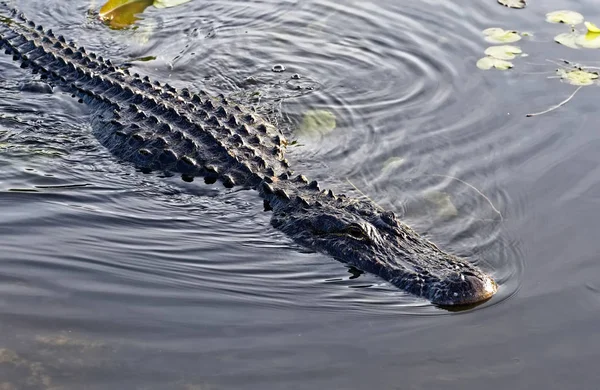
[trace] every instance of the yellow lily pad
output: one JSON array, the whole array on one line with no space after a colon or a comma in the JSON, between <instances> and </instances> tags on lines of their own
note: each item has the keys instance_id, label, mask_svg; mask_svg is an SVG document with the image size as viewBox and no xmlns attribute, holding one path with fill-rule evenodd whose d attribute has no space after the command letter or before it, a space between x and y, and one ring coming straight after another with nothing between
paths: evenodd
<instances>
[{"instance_id":1,"label":"yellow lily pad","mask_svg":"<svg viewBox=\"0 0 600 390\"><path fill-rule=\"evenodd\" d=\"M496 58L489 56L481 58L477 61L476 66L480 69L484 70L488 70L494 68L500 70L507 70L515 66L511 62L501 59Z\"/></svg>"},{"instance_id":2,"label":"yellow lily pad","mask_svg":"<svg viewBox=\"0 0 600 390\"><path fill-rule=\"evenodd\" d=\"M587 34L583 34L577 37L576 41L577 45L586 48L592 49L596 49L600 48L600 32L588 32Z\"/></svg>"},{"instance_id":3,"label":"yellow lily pad","mask_svg":"<svg viewBox=\"0 0 600 390\"><path fill-rule=\"evenodd\" d=\"M298 134L305 136L312 137L326 134L332 131L336 128L336 117L332 112L325 110L309 110L304 114L302 122L298 130Z\"/></svg>"},{"instance_id":4,"label":"yellow lily pad","mask_svg":"<svg viewBox=\"0 0 600 390\"><path fill-rule=\"evenodd\" d=\"M505 29L494 27L496 28L489 28L483 31L484 36L486 41L493 43L510 43L515 42L520 40L521 38L520 34L516 31L510 30L503 30Z\"/></svg>"},{"instance_id":5,"label":"yellow lily pad","mask_svg":"<svg viewBox=\"0 0 600 390\"><path fill-rule=\"evenodd\" d=\"M487 48L484 52L487 56L502 60L510 60L515 58L517 54L522 54L522 50L517 46L505 45L500 46L492 46Z\"/></svg>"},{"instance_id":6,"label":"yellow lily pad","mask_svg":"<svg viewBox=\"0 0 600 390\"><path fill-rule=\"evenodd\" d=\"M499 4L503 5L510 8L520 9L525 8L526 4L526 0L497 0Z\"/></svg>"},{"instance_id":7,"label":"yellow lily pad","mask_svg":"<svg viewBox=\"0 0 600 390\"><path fill-rule=\"evenodd\" d=\"M583 23L584 19L583 15L577 12L566 10L559 10L546 14L546 20L551 23L561 23L573 25Z\"/></svg>"},{"instance_id":8,"label":"yellow lily pad","mask_svg":"<svg viewBox=\"0 0 600 390\"><path fill-rule=\"evenodd\" d=\"M585 21L584 23L588 31L588 33L600 33L600 28L593 23Z\"/></svg>"},{"instance_id":9,"label":"yellow lily pad","mask_svg":"<svg viewBox=\"0 0 600 390\"><path fill-rule=\"evenodd\" d=\"M144 11L145 9L153 4L153 0L109 0L99 11L99 18L114 29L122 29L127 27L139 20L138 15Z\"/></svg>"},{"instance_id":10,"label":"yellow lily pad","mask_svg":"<svg viewBox=\"0 0 600 390\"><path fill-rule=\"evenodd\" d=\"M567 70L563 69L559 69L557 72L561 79L569 83L576 86L588 86L593 84L599 77L598 73L594 72L590 72L585 70L579 69Z\"/></svg>"}]
</instances>

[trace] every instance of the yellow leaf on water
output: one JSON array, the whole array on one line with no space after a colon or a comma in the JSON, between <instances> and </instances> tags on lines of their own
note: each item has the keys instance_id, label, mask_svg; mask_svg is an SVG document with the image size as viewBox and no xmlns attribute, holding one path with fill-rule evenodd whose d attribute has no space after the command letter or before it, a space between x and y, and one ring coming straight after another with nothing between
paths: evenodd
<instances>
[{"instance_id":1,"label":"yellow leaf on water","mask_svg":"<svg viewBox=\"0 0 600 390\"><path fill-rule=\"evenodd\" d=\"M99 14L100 18L112 28L117 29L122 29L127 27L139 20L138 15L144 11L145 9L153 4L153 0L109 0L100 10Z\"/></svg>"},{"instance_id":2,"label":"yellow leaf on water","mask_svg":"<svg viewBox=\"0 0 600 390\"><path fill-rule=\"evenodd\" d=\"M600 33L600 28L595 25L594 23L588 22L587 21L584 23L588 31L588 33Z\"/></svg>"}]
</instances>

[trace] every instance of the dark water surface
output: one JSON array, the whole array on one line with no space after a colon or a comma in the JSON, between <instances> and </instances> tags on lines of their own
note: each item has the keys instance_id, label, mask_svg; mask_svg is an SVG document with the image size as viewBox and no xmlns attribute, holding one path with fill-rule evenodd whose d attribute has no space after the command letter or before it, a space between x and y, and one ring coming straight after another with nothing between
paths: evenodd
<instances>
[{"instance_id":1,"label":"dark water surface","mask_svg":"<svg viewBox=\"0 0 600 390\"><path fill-rule=\"evenodd\" d=\"M552 42L553 36L569 28L543 22L546 12L571 8L600 23L600 11L592 1L532 1L526 10L508 10L492 0L436 1L274 1L195 1L170 9L148 8L134 30L113 31L98 23L90 12L101 6L88 0L17 3L29 17L120 63L155 55L156 61L134 62L134 70L172 84L231 94L274 119L300 146L289 148L293 169L357 197L355 187L448 250L468 258L492 274L501 285L498 295L477 309L452 314L401 292L369 274L355 278L342 263L298 247L271 226L257 194L141 173L114 158L92 137L88 110L57 89L50 95L20 90L33 77L5 56L0 57L0 389L529 389L599 388L600 240L600 115L597 111L598 86L585 87L562 109L532 119L524 116L563 101L575 88L550 77L557 65L549 61L564 58L599 67L600 51L567 49ZM492 26L534 33L517 44L530 56L516 60L511 72L481 71L474 66L487 46L480 31ZM337 116L337 128L329 134L308 136L295 133L304 112L324 108ZM270 72L274 64L284 64L286 72Z\"/></svg>"}]
</instances>

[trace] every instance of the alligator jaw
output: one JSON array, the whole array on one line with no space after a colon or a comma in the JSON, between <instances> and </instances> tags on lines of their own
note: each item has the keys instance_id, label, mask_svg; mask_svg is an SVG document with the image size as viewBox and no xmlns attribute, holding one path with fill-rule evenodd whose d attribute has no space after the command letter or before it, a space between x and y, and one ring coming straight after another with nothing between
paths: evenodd
<instances>
[{"instance_id":1,"label":"alligator jaw","mask_svg":"<svg viewBox=\"0 0 600 390\"><path fill-rule=\"evenodd\" d=\"M490 276L483 274L475 276L461 274L457 274L452 278L441 282L433 288L435 292L431 298L431 302L439 306L460 306L471 305L483 302L491 298L496 293L498 288L496 283Z\"/></svg>"}]
</instances>

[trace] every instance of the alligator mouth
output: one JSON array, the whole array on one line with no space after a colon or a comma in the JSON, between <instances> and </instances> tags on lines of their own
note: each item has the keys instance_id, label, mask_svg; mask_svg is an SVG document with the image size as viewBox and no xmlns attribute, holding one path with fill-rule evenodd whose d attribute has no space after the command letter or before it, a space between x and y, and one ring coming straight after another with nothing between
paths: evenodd
<instances>
[{"instance_id":1,"label":"alligator mouth","mask_svg":"<svg viewBox=\"0 0 600 390\"><path fill-rule=\"evenodd\" d=\"M457 272L450 275L445 279L435 284L430 291L429 299L433 304L444 307L453 306L464 306L478 304L490 299L498 290L498 285L492 278L482 273L474 273L466 271L461 273Z\"/></svg>"}]
</instances>

